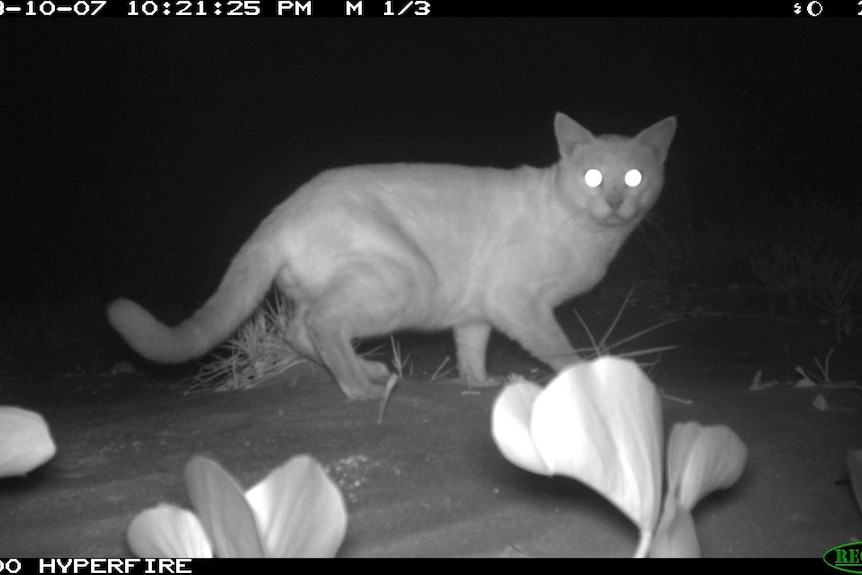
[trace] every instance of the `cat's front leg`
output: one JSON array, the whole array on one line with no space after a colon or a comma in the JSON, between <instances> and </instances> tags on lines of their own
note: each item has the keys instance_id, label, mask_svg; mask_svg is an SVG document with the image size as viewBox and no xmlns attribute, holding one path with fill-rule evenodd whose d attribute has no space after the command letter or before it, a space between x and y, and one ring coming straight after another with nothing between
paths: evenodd
<instances>
[{"instance_id":1,"label":"cat's front leg","mask_svg":"<svg viewBox=\"0 0 862 575\"><path fill-rule=\"evenodd\" d=\"M460 379L464 379L468 386L485 386L496 385L500 382L487 378L486 367L486 352L491 330L491 324L478 322L459 325L453 329L457 353Z\"/></svg>"},{"instance_id":2,"label":"cat's front leg","mask_svg":"<svg viewBox=\"0 0 862 575\"><path fill-rule=\"evenodd\" d=\"M536 301L511 298L507 306L497 311L493 319L495 327L517 342L537 359L558 371L582 360L571 345L568 338L556 320L551 307Z\"/></svg>"}]
</instances>

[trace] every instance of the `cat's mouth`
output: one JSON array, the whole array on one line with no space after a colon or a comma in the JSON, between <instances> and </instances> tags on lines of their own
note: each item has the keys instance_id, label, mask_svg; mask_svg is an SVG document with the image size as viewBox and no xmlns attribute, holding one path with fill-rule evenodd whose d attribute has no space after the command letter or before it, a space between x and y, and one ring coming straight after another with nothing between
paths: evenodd
<instances>
[{"instance_id":1,"label":"cat's mouth","mask_svg":"<svg viewBox=\"0 0 862 575\"><path fill-rule=\"evenodd\" d=\"M595 201L590 204L590 212L593 218L596 222L609 227L613 227L623 225L631 222L635 215L635 211L631 207L624 203L617 206L612 206L603 201Z\"/></svg>"},{"instance_id":2,"label":"cat's mouth","mask_svg":"<svg viewBox=\"0 0 862 575\"><path fill-rule=\"evenodd\" d=\"M607 205L594 205L590 211L593 217L596 222L609 227L613 227L625 224L630 222L632 218L630 214L625 214L617 210L610 209Z\"/></svg>"},{"instance_id":3,"label":"cat's mouth","mask_svg":"<svg viewBox=\"0 0 862 575\"><path fill-rule=\"evenodd\" d=\"M629 222L629 218L625 218L615 213L612 213L602 217L596 218L598 222L609 227L613 227L621 225Z\"/></svg>"}]
</instances>

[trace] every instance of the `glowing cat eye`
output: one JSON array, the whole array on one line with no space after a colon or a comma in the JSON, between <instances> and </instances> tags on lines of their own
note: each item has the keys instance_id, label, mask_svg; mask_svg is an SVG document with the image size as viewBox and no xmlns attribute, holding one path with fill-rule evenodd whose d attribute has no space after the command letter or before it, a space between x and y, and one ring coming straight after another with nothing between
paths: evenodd
<instances>
[{"instance_id":1,"label":"glowing cat eye","mask_svg":"<svg viewBox=\"0 0 862 575\"><path fill-rule=\"evenodd\" d=\"M624 177L624 180L627 186L631 187L635 187L639 185L642 181L642 175L640 171L636 169L632 169L627 171Z\"/></svg>"},{"instance_id":2,"label":"glowing cat eye","mask_svg":"<svg viewBox=\"0 0 862 575\"><path fill-rule=\"evenodd\" d=\"M603 177L601 172L597 169L589 169L584 173L584 178L585 182L589 187L594 188L600 185L602 181Z\"/></svg>"}]
</instances>

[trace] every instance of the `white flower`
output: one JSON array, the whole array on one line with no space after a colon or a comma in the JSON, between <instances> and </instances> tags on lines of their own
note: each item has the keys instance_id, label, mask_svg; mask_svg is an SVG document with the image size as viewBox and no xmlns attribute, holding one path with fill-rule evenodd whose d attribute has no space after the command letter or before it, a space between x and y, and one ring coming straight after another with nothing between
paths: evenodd
<instances>
[{"instance_id":1,"label":"white flower","mask_svg":"<svg viewBox=\"0 0 862 575\"><path fill-rule=\"evenodd\" d=\"M503 455L513 463L536 474L568 476L588 485L603 495L635 523L641 534L635 557L656 556L699 557L699 547L690 510L707 494L735 483L743 472L747 451L741 440L726 426L705 427L695 423L679 424L674 427L668 446L667 472L669 487L661 510L662 478L662 421L660 400L654 385L633 361L604 356L594 361L578 364L563 371L544 388L516 377L498 396L492 413L492 434Z\"/></svg>"},{"instance_id":2,"label":"white flower","mask_svg":"<svg viewBox=\"0 0 862 575\"><path fill-rule=\"evenodd\" d=\"M747 449L742 441L731 429L724 425L704 426L695 422L674 425L668 444L667 461L668 490L666 496L662 516L650 556L655 557L700 557L700 550L691 513L696 504L704 497L715 490L727 488L734 484L742 474L747 457Z\"/></svg>"},{"instance_id":3,"label":"white flower","mask_svg":"<svg viewBox=\"0 0 862 575\"><path fill-rule=\"evenodd\" d=\"M316 460L306 455L299 455L274 470L263 480L244 494L236 480L215 461L199 456L192 458L187 465L185 474L191 500L196 514L169 504L163 504L140 513L128 527L127 538L131 549L139 557L220 557L334 557L346 534L347 512L341 493Z\"/></svg>"},{"instance_id":4,"label":"white flower","mask_svg":"<svg viewBox=\"0 0 862 575\"><path fill-rule=\"evenodd\" d=\"M632 520L640 530L641 538L636 556L644 556L648 551L658 517L661 498L662 425L660 400L654 386L634 362L604 356L598 360L578 364L563 371L544 388L523 380L508 385L496 400L492 418L492 434L502 454L513 463L527 470L547 475L564 475L585 483L603 495Z\"/></svg>"},{"instance_id":5,"label":"white flower","mask_svg":"<svg viewBox=\"0 0 862 575\"><path fill-rule=\"evenodd\" d=\"M5 406L0 408L0 477L24 475L43 464L54 456L57 451L46 422L41 415L32 411L16 407Z\"/></svg>"},{"instance_id":6,"label":"white flower","mask_svg":"<svg viewBox=\"0 0 862 575\"><path fill-rule=\"evenodd\" d=\"M212 548L200 522L194 512L164 503L141 512L131 523L127 531L127 539L134 554L139 557L168 558L209 558L213 556Z\"/></svg>"}]
</instances>

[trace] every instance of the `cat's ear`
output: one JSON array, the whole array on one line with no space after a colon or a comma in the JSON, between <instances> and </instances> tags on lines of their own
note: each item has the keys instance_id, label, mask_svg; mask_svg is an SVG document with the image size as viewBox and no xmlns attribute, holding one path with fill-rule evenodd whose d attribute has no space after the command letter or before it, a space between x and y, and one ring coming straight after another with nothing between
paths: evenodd
<instances>
[{"instance_id":1,"label":"cat's ear","mask_svg":"<svg viewBox=\"0 0 862 575\"><path fill-rule=\"evenodd\" d=\"M677 125L676 116L671 116L647 128L635 137L637 141L653 149L656 153L660 162L664 162L667 156L668 150L673 139Z\"/></svg>"},{"instance_id":2,"label":"cat's ear","mask_svg":"<svg viewBox=\"0 0 862 575\"><path fill-rule=\"evenodd\" d=\"M574 148L585 143L593 142L594 138L592 133L565 114L557 111L554 121L554 129L561 157L568 157Z\"/></svg>"}]
</instances>

